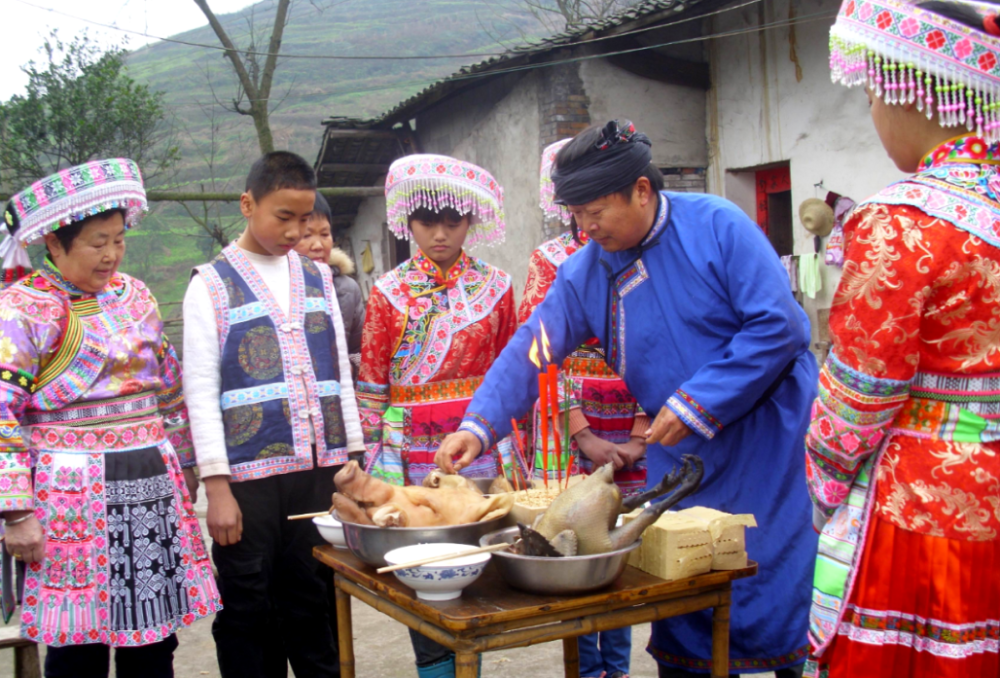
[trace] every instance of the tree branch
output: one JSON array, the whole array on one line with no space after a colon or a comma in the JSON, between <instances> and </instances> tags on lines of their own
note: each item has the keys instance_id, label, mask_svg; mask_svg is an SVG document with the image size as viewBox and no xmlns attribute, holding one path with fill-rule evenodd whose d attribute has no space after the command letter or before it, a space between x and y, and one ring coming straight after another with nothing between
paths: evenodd
<instances>
[{"instance_id":1,"label":"tree branch","mask_svg":"<svg viewBox=\"0 0 1000 678\"><path fill-rule=\"evenodd\" d=\"M195 4L200 8L208 20L211 27L226 50L225 55L231 62L241 84L252 101L259 98L256 84L251 78L240 58L239 52L229 37L224 28L212 11L206 0L194 0ZM281 0L287 3L288 0Z\"/></svg>"},{"instance_id":2,"label":"tree branch","mask_svg":"<svg viewBox=\"0 0 1000 678\"><path fill-rule=\"evenodd\" d=\"M277 56L280 50L283 33L288 21L288 11L291 0L279 0L269 43L268 53L261 76L259 93L259 97L265 100L269 98L274 74L277 64Z\"/></svg>"}]
</instances>

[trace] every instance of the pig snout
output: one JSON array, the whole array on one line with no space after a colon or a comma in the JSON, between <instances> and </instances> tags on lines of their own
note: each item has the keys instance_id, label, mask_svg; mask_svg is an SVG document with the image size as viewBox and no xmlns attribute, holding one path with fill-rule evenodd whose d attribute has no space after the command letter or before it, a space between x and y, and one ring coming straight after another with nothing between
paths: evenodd
<instances>
[{"instance_id":1,"label":"pig snout","mask_svg":"<svg viewBox=\"0 0 1000 678\"><path fill-rule=\"evenodd\" d=\"M334 477L334 481L337 488L342 491L348 490L351 485L355 484L356 479L360 470L359 464L353 460L347 463Z\"/></svg>"}]
</instances>

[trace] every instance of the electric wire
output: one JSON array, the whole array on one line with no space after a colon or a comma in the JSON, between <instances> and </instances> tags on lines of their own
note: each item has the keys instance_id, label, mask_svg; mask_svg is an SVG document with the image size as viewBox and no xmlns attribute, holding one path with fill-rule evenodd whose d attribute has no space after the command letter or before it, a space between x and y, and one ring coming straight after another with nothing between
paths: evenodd
<instances>
[{"instance_id":1,"label":"electric wire","mask_svg":"<svg viewBox=\"0 0 1000 678\"><path fill-rule=\"evenodd\" d=\"M236 48L236 51L243 55L261 57L275 56L282 59L326 60L366 60L389 61L426 60L469 58L500 57L511 54L512 50L501 52L479 52L452 54L426 55L315 55L261 52ZM25 0L15 0L21 4L35 9L107 29L173 44L225 52L231 51L222 45L213 45L157 36L144 32L104 23L71 14ZM667 23L644 27L610 35L588 38L565 43L575 45L585 45L607 40L616 39L654 30L658 30L740 9L760 2L763 0L748 0L740 4L689 17L684 17ZM530 51L536 44L540 48L546 48L544 41L537 43L526 43L519 51ZM597 31L604 30L600 25L582 27L573 32L583 33L589 30ZM573 34L565 32L552 37L564 36L571 41ZM674 9L679 11L687 8L681 2Z\"/></svg>"}]
</instances>

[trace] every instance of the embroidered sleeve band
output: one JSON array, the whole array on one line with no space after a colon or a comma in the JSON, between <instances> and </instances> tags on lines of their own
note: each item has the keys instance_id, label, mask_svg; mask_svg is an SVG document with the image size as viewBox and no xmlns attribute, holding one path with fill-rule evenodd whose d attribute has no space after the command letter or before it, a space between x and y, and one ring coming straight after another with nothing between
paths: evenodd
<instances>
[{"instance_id":1,"label":"embroidered sleeve band","mask_svg":"<svg viewBox=\"0 0 1000 678\"><path fill-rule=\"evenodd\" d=\"M819 396L813 406L812 421L806 438L807 452L807 480L810 492L817 507L830 516L844 501L863 462L878 450L891 424L908 398L909 382L877 378L850 368L838 359L837 354L832 351L820 374Z\"/></svg>"},{"instance_id":2,"label":"embroidered sleeve band","mask_svg":"<svg viewBox=\"0 0 1000 678\"><path fill-rule=\"evenodd\" d=\"M490 450L497 438L496 432L492 425L482 417L474 413L466 413L465 417L462 422L458 430L470 432L480 440L483 452Z\"/></svg>"},{"instance_id":3,"label":"embroidered sleeve band","mask_svg":"<svg viewBox=\"0 0 1000 678\"><path fill-rule=\"evenodd\" d=\"M687 426L707 440L711 440L723 427L721 423L710 414L692 398L682 390L678 390L667 401L666 406L672 410Z\"/></svg>"}]
</instances>

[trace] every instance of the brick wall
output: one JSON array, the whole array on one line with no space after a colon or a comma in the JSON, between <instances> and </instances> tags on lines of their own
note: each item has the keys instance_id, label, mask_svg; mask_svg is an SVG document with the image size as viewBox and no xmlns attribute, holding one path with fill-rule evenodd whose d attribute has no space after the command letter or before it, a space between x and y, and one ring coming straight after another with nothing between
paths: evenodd
<instances>
[{"instance_id":1,"label":"brick wall","mask_svg":"<svg viewBox=\"0 0 1000 678\"><path fill-rule=\"evenodd\" d=\"M666 190L680 192L706 192L706 172L705 168L660 168L664 176Z\"/></svg>"},{"instance_id":2,"label":"brick wall","mask_svg":"<svg viewBox=\"0 0 1000 678\"><path fill-rule=\"evenodd\" d=\"M565 138L572 137L592 125L589 111L590 101L584 89L583 83L579 75L579 63L570 63L542 69L540 71L538 98L540 119L539 142L539 159L543 149L550 144ZM560 221L549 221L542 224L543 237L547 240L561 234L566 228Z\"/></svg>"},{"instance_id":3,"label":"brick wall","mask_svg":"<svg viewBox=\"0 0 1000 678\"><path fill-rule=\"evenodd\" d=\"M591 124L589 109L590 101L585 92L582 80L579 75L579 63L570 63L542 69L539 81L539 97L540 127L539 152L548 145L561 139L574 136Z\"/></svg>"}]
</instances>

